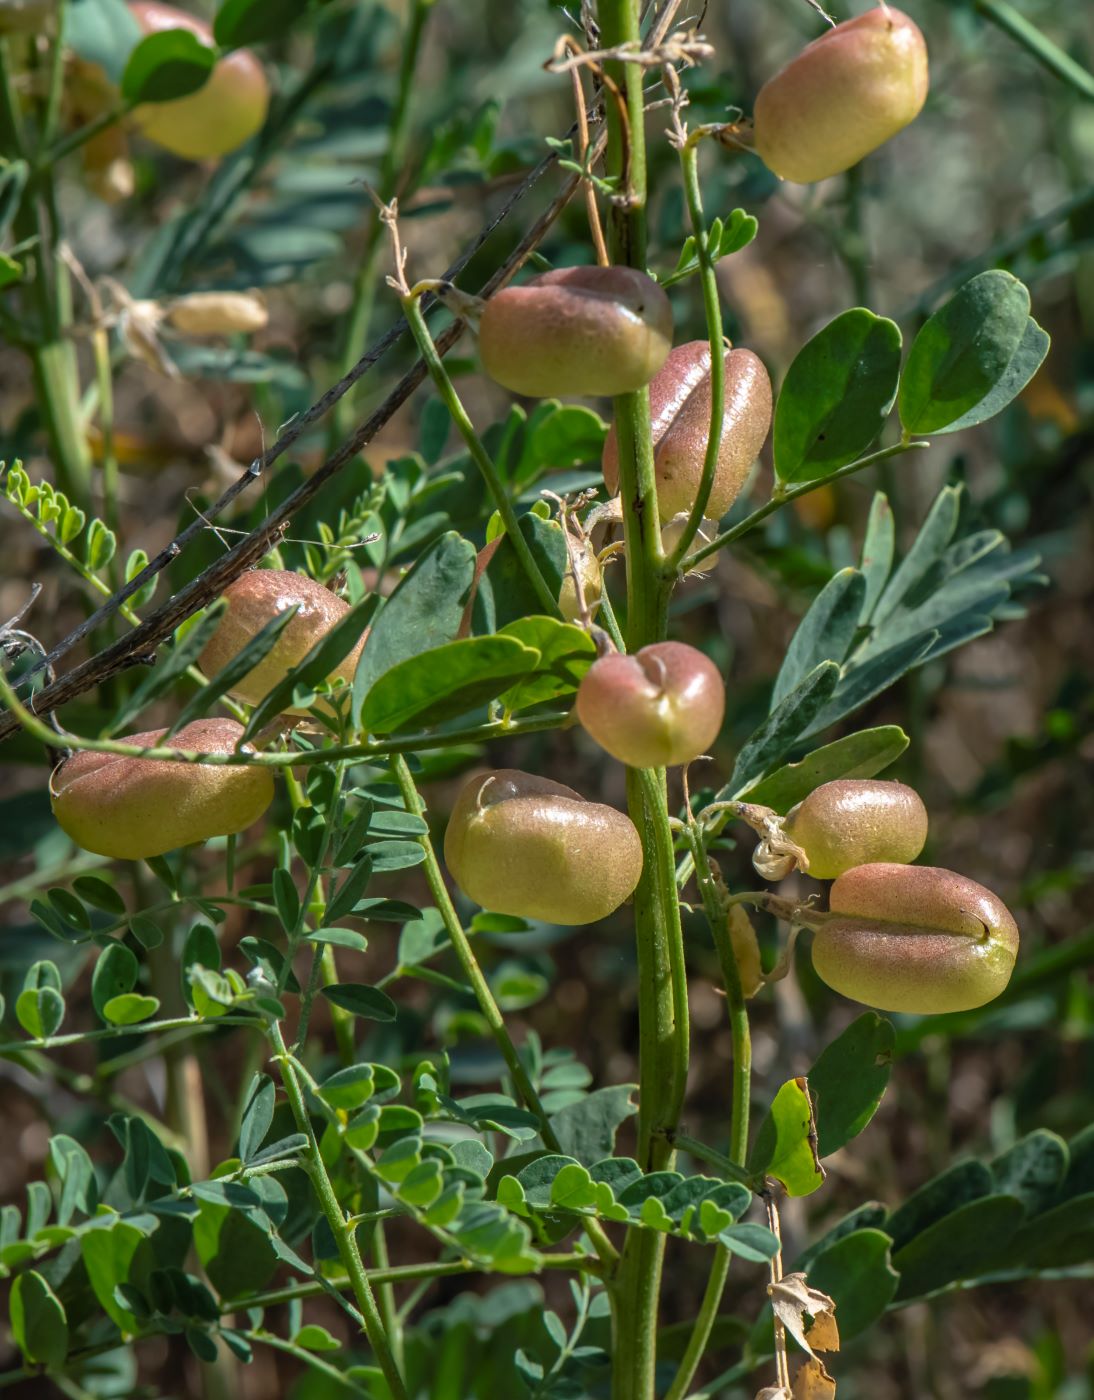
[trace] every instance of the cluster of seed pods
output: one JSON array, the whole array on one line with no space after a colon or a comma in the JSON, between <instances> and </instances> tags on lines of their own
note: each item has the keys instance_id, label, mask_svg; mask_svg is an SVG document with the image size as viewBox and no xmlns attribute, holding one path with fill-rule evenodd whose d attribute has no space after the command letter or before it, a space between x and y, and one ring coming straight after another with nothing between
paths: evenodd
<instances>
[{"instance_id":1,"label":"cluster of seed pods","mask_svg":"<svg viewBox=\"0 0 1094 1400\"><path fill-rule=\"evenodd\" d=\"M814 938L813 965L833 990L882 1009L926 1013L975 1007L999 994L1009 978L1017 951L1017 927L998 897L954 872L913 865L927 839L927 813L917 794L900 783L847 779L823 784L776 824L785 850L815 878L835 881ZM699 495L711 428L711 355L705 340L672 347L672 313L664 290L645 273L621 266L557 269L494 295L481 314L479 337L483 368L501 385L523 395L622 395L648 386L658 508L670 549ZM633 894L643 870L642 841L628 816L554 781L512 769L469 777L452 810L443 847L450 874L468 898L498 913L580 926L605 918ZM914 118L926 95L926 56L920 31L900 12L886 5L832 29L766 83L755 105L755 147L775 172L790 180L812 181L847 168ZM259 766L199 765L84 752L62 763L50 788L58 821L79 844L105 855L135 859L245 828L263 813L273 794L270 770ZM614 758L634 768L688 765L716 742L725 715L725 685L714 663L692 646L665 640L629 656L612 651L593 663L579 684L575 713L589 736ZM234 683L232 695L249 704L259 703L348 610L338 596L302 575L262 569L241 577L226 590L227 611L200 659L207 675L221 671L267 623L290 608L297 610L270 653ZM707 509L715 519L732 506L770 430L773 392L765 367L751 351L730 348L724 356L724 408ZM198 95L138 114L148 133L183 155L197 153ZM231 720L202 720L182 728L171 743L200 753L226 755L237 749L243 730ZM237 52L213 72L236 61L250 114L226 117L224 139L236 143L261 106L251 56ZM586 541L578 544L586 607L600 595L600 566ZM147 33L179 21L168 6L142 2L131 7ZM619 487L618 442L611 429L601 463L609 494ZM365 637L330 677L351 684ZM767 852L756 866L772 877L786 869L787 858ZM571 619L582 616L572 579L559 607ZM138 746L153 746L165 730L130 736Z\"/></svg>"}]
</instances>

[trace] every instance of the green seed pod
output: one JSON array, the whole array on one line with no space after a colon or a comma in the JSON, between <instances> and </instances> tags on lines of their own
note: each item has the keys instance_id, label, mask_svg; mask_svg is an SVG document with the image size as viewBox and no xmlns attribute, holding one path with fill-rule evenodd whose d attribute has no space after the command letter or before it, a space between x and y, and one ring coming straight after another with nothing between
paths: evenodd
<instances>
[{"instance_id":1,"label":"green seed pod","mask_svg":"<svg viewBox=\"0 0 1094 1400\"><path fill-rule=\"evenodd\" d=\"M718 669L703 653L685 644L671 641L649 645L631 656L613 652L598 659L583 676L577 692L576 713L587 732L607 752L629 766L654 768L686 764L708 750L720 731L725 712L725 687Z\"/></svg>"},{"instance_id":2,"label":"green seed pod","mask_svg":"<svg viewBox=\"0 0 1094 1400\"><path fill-rule=\"evenodd\" d=\"M298 611L280 635L274 648L232 688L231 695L251 705L260 702L331 628L343 618L350 608L342 599L310 578L292 572L273 570L256 570L243 574L224 591L229 606L219 625L199 657L200 668L209 678L228 664L271 619L296 605ZM364 634L351 653L341 662L329 679L339 676L351 686L365 638ZM290 709L287 713L307 713Z\"/></svg>"},{"instance_id":3,"label":"green seed pod","mask_svg":"<svg viewBox=\"0 0 1094 1400\"><path fill-rule=\"evenodd\" d=\"M253 136L265 122L269 99L269 86L260 61L248 49L237 49L218 60L204 85L187 96L163 102L142 104L133 111L136 124L149 140L183 159L198 161L215 159L232 152ZM188 29L204 46L217 47L210 27L191 14L156 0L133 0L129 8L145 36L173 29Z\"/></svg>"},{"instance_id":4,"label":"green seed pod","mask_svg":"<svg viewBox=\"0 0 1094 1400\"><path fill-rule=\"evenodd\" d=\"M514 770L501 770L469 779L459 794L445 834L444 853L449 872L466 896L490 911L565 925L585 925L607 917L632 894L641 874L643 859L639 835L628 817L611 807L584 800L576 791L550 780Z\"/></svg>"},{"instance_id":5,"label":"green seed pod","mask_svg":"<svg viewBox=\"0 0 1094 1400\"><path fill-rule=\"evenodd\" d=\"M840 875L829 891L831 919L816 929L812 953L814 966L822 981L840 994L878 1009L919 1014L933 1014L975 1008L996 998L1009 982L1017 954L1019 935L1014 919L998 897L974 881L948 870L889 863L861 865Z\"/></svg>"},{"instance_id":6,"label":"green seed pod","mask_svg":"<svg viewBox=\"0 0 1094 1400\"><path fill-rule=\"evenodd\" d=\"M834 879L851 868L876 862L911 863L920 855L927 837L928 819L926 808L916 792L899 781L840 779L823 784L789 812L784 823L784 833L804 850L809 862L808 873L819 879Z\"/></svg>"},{"instance_id":7,"label":"green seed pod","mask_svg":"<svg viewBox=\"0 0 1094 1400\"><path fill-rule=\"evenodd\" d=\"M884 3L823 33L762 86L753 109L755 150L776 175L795 183L811 183L847 170L910 123L922 109L928 92L928 59L923 34L909 17Z\"/></svg>"},{"instance_id":8,"label":"green seed pod","mask_svg":"<svg viewBox=\"0 0 1094 1400\"><path fill-rule=\"evenodd\" d=\"M696 340L674 348L650 385L651 430L654 444L659 516L664 524L677 515L690 513L701 481L710 428L711 402L710 343ZM738 495L747 474L765 442L772 420L772 389L767 371L753 351L731 348L724 357L724 412L718 458L706 514L715 519L724 515ZM601 463L606 485L612 495L618 491L619 477L617 431L613 424L606 439Z\"/></svg>"},{"instance_id":9,"label":"green seed pod","mask_svg":"<svg viewBox=\"0 0 1094 1400\"><path fill-rule=\"evenodd\" d=\"M129 860L144 859L217 836L239 833L259 819L273 798L273 779L269 768L254 766L211 766L165 760L151 760L83 750L60 764L51 775L50 790L53 812L62 829L82 848L100 855ZM229 719L202 719L185 726L170 740L170 747L210 754L234 753L244 729ZM161 729L126 736L125 742L144 747L155 747L167 732Z\"/></svg>"},{"instance_id":10,"label":"green seed pod","mask_svg":"<svg viewBox=\"0 0 1094 1400\"><path fill-rule=\"evenodd\" d=\"M668 356L673 334L671 308L665 292L643 272L627 267L581 266L551 270L519 286L505 288L486 301L479 327L480 354L485 372L498 383L516 393L532 397L565 396L612 396L636 390L649 383Z\"/></svg>"}]
</instances>

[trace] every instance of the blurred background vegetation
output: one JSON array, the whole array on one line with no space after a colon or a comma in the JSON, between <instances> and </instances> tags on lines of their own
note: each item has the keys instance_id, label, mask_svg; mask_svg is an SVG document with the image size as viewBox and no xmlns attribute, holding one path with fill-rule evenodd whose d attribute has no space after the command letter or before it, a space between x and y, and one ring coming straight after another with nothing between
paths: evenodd
<instances>
[{"instance_id":1,"label":"blurred background vegetation","mask_svg":"<svg viewBox=\"0 0 1094 1400\"><path fill-rule=\"evenodd\" d=\"M1094 100L1047 68L971 0L906 0L931 49L932 94L918 122L848 175L814 187L781 186L750 154L711 147L701 157L708 215L743 208L760 219L757 239L719 268L730 335L762 356L777 383L800 344L835 314L857 303L899 320L907 338L947 292L984 267L1007 267L1025 280L1054 347L1038 378L1000 419L808 497L680 592L676 634L703 645L729 676L729 717L714 765L721 780L734 750L759 722L793 626L825 580L856 557L874 488L887 491L906 547L942 483L962 482L967 527L994 527L1041 557L1042 580L991 633L914 673L866 709L862 723L901 723L913 742L891 775L920 789L933 822L924 860L958 869L998 891L1016 913L1024 941L1013 988L984 1010L925 1021L898 1017L898 1059L888 1093L870 1130L831 1161L827 1188L783 1216L789 1252L864 1199L896 1203L956 1158L994 1155L1036 1126L1070 1137L1094 1121L1094 928L1091 759L1094 569ZM57 194L65 234L85 272L154 299L207 286L265 289L271 325L245 344L173 345L177 379L119 350L114 406L122 545L154 553L396 319L365 181L399 194L414 275L436 275L464 249L573 118L568 83L541 69L571 17L545 0L438 0L427 16L403 151L386 160L410 3L320 5L263 52L278 94L271 140L212 169L183 163L135 140L133 197L106 204L87 187L78 154L62 165ZM840 1397L1035 1400L1094 1397L1089 1281L1049 1278L970 1289L896 1311L839 1358ZM549 1046L572 1045L599 1085L635 1078L636 1004L628 919L595 930L492 937L494 961L516 960L527 977L517 1024ZM27 916L30 894L101 864L70 845L48 817L46 755L17 739L3 752L0 983L10 1006L30 962L66 953ZM716 54L687 78L693 123L723 120L822 24L805 0L720 0L695 16ZM0 1199L14 1201L41 1171L49 1132L67 1130L92 1147L108 1103L94 1104L96 1054L75 1047L52 1080L19 1058L0 1061ZM756 1101L805 1067L855 1012L817 982L806 955L755 1011ZM27 625L50 644L90 610L90 593L21 520L4 509L0 619L15 614L35 581L44 589ZM553 1283L510 1283L480 1307L467 1280L440 1280L420 1307L433 1347L458 1334L471 1370L484 1318L507 1319L492 1346L532 1345L537 1298L568 1308ZM694 1040L688 1130L716 1142L727 1118L729 1034L712 955L698 926L691 941ZM403 340L328 421L317 424L220 525L246 531L380 401L412 355ZM393 461L419 451L432 462L456 450L420 392L290 532L312 540ZM375 1032L369 1054L394 1061L423 1041L447 1045L466 1084L496 1073L475 1016L423 983L407 1017ZM620 803L623 774L579 730L495 747L491 760L543 772ZM33 477L52 475L27 360L16 345L0 343L0 458L23 457ZM673 268L687 222L661 110L650 113L652 266ZM201 1042L215 1159L230 1151L238 1049L229 1031ZM1088 70L1094 67L1094 10L1019 0L1020 13ZM475 291L559 186L551 170L472 260L460 284ZM241 1396L322 1400L339 1392L263 1357L240 1375ZM156 1394L200 1394L196 1362L159 1341L140 1353L140 1381ZM478 425L504 417L507 396L480 376L466 339L448 361ZM693 1316L703 1277L679 1242L668 1254L667 1324ZM540 250L553 263L590 259L582 202L575 199ZM171 568L158 600L198 573L233 537L212 531ZM139 1062L116 1082L128 1098L154 1108L163 1089L157 1061ZM131 679L67 707L66 723L90 733ZM698 287L688 282L674 296L679 340L704 334ZM756 1270L733 1274L727 1304L750 1320L763 1300ZM366 582L389 587L401 563L399 548L359 559ZM749 838L722 860L731 885L751 888ZM82 950L65 967L74 1008L89 994ZM377 935L367 958L377 974L391 961L387 938ZM279 551L287 568L307 566L307 546L289 541ZM440 774L431 802L442 818L453 787ZM226 948L253 930L242 918L222 928ZM94 382L86 337L76 339L85 386ZM252 879L270 867L273 839L254 855ZM597 479L587 467L560 476L566 488ZM12 1394L46 1397L44 1382L29 1382ZM123 1375L102 1395L138 1393ZM764 464L752 500L766 499Z\"/></svg>"}]
</instances>

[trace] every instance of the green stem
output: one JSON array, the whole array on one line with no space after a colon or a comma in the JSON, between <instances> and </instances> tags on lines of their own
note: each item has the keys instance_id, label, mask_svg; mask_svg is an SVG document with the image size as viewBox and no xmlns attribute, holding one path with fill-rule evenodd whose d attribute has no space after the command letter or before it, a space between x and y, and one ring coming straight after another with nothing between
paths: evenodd
<instances>
[{"instance_id":1,"label":"green stem","mask_svg":"<svg viewBox=\"0 0 1094 1400\"><path fill-rule=\"evenodd\" d=\"M397 94L389 126L388 140L379 175L378 195L386 203L398 192L407 150L412 92L425 22L435 0L414 0L403 43ZM384 226L377 216L370 225L362 258L355 281L353 299L347 320L338 368L340 378L349 373L364 353L374 307ZM353 392L343 396L334 407L330 435L331 450L350 433L353 422Z\"/></svg>"},{"instance_id":2,"label":"green stem","mask_svg":"<svg viewBox=\"0 0 1094 1400\"><path fill-rule=\"evenodd\" d=\"M688 562L692 566L745 535L781 507L813 491L854 474L868 467L909 451L925 450L931 445L924 441L909 441L895 444L877 451L846 465L827 475L795 486L775 491L767 502L735 525L692 554Z\"/></svg>"},{"instance_id":3,"label":"green stem","mask_svg":"<svg viewBox=\"0 0 1094 1400\"><path fill-rule=\"evenodd\" d=\"M118 106L100 115L68 135L53 145L39 161L39 168L52 167L95 137L125 118L132 109L133 103L124 102Z\"/></svg>"},{"instance_id":4,"label":"green stem","mask_svg":"<svg viewBox=\"0 0 1094 1400\"><path fill-rule=\"evenodd\" d=\"M103 516L108 527L117 535L119 528L118 498L119 492L119 470L114 441L114 409L111 356L108 334L104 328L97 326L91 335L99 396L99 423L102 442L101 461L101 492ZM111 561L112 581L115 586L119 583L116 558Z\"/></svg>"},{"instance_id":5,"label":"green stem","mask_svg":"<svg viewBox=\"0 0 1094 1400\"><path fill-rule=\"evenodd\" d=\"M703 844L702 830L696 822L690 822L687 832L704 910L720 965L730 1016L733 1062L733 1076L729 1165L738 1169L744 1168L748 1146L751 1069L751 1045L748 1012L731 938L727 913L712 874ZM710 1274L693 1329L676 1375L664 1400L684 1400L707 1347L717 1317L730 1267L731 1253L723 1244L717 1244Z\"/></svg>"},{"instance_id":6,"label":"green stem","mask_svg":"<svg viewBox=\"0 0 1094 1400\"><path fill-rule=\"evenodd\" d=\"M366 1400L374 1393L371 1389L313 1352L308 1350L263 1329L258 1329L242 1333L248 1340L270 1347L292 1357L304 1366L324 1376L347 1391Z\"/></svg>"},{"instance_id":7,"label":"green stem","mask_svg":"<svg viewBox=\"0 0 1094 1400\"><path fill-rule=\"evenodd\" d=\"M373 1292L358 1248L355 1229L348 1224L324 1164L302 1093L295 1064L288 1053L279 1025L275 1022L270 1029L271 1039L280 1068L283 1082L298 1130L308 1138L309 1148L302 1161L337 1245L340 1257L362 1317L366 1336L395 1400L408 1400L407 1392L391 1352Z\"/></svg>"},{"instance_id":8,"label":"green stem","mask_svg":"<svg viewBox=\"0 0 1094 1400\"><path fill-rule=\"evenodd\" d=\"M643 841L644 869L634 900L639 990L639 1161L645 1171L672 1166L672 1143L687 1064L687 1017L676 893L663 773L627 770L628 808ZM671 581L666 579L659 521L648 388L616 398L614 405L627 566L627 612L625 636L631 651L665 638ZM629 1231L612 1293L614 1366L612 1400L654 1400L656 1341L664 1236L653 1232ZM615 263L646 269L646 159L644 121L643 69L637 64L607 63L605 72L624 92L625 118L614 101L607 102L608 139L606 169L621 185L609 215L609 244ZM598 14L603 48L638 44L640 36L639 0L601 0Z\"/></svg>"},{"instance_id":9,"label":"green stem","mask_svg":"<svg viewBox=\"0 0 1094 1400\"><path fill-rule=\"evenodd\" d=\"M179 1017L124 1026L115 1026L23 1041L0 1043L0 1057L19 1054L29 1050L51 1050L94 1041L173 1031L186 1028L192 1031L212 1030L228 1025L248 1025L256 1029L261 1026L254 1016L229 1015L216 1017L214 1021L202 1021L195 1015Z\"/></svg>"},{"instance_id":10,"label":"green stem","mask_svg":"<svg viewBox=\"0 0 1094 1400\"><path fill-rule=\"evenodd\" d=\"M422 313L418 296L412 293L401 298L404 313L417 346L437 389L486 484L513 548L544 612L551 617L559 616L558 600L548 585L520 528L513 503L494 463L477 433L438 353Z\"/></svg>"},{"instance_id":11,"label":"green stem","mask_svg":"<svg viewBox=\"0 0 1094 1400\"><path fill-rule=\"evenodd\" d=\"M73 749L112 753L126 757L151 758L216 766L264 766L287 769L342 760L356 761L465 744L558 728L569 720L570 715L556 713L534 716L522 721L499 721L440 734L417 734L394 740L355 745L338 745L327 748L257 753L205 754L169 746L145 748L122 741L85 739L67 732L55 731L22 703L0 669L0 700L22 727L51 748L57 747L59 741ZM257 909L251 901L227 901L243 903Z\"/></svg>"},{"instance_id":12,"label":"green stem","mask_svg":"<svg viewBox=\"0 0 1094 1400\"><path fill-rule=\"evenodd\" d=\"M975 0L977 10L1029 52L1043 66L1089 101L1094 101L1094 76L1042 33L1039 29L1004 0Z\"/></svg>"},{"instance_id":13,"label":"green stem","mask_svg":"<svg viewBox=\"0 0 1094 1400\"><path fill-rule=\"evenodd\" d=\"M80 389L75 350L67 334L71 321L71 296L68 270L57 253L58 228L55 189L51 167L38 165L29 182L19 219L21 227L36 234L35 255L36 264L35 291L41 322L41 338L30 350L39 403L54 459L58 483L76 504L86 507L90 501L91 469L90 455L79 413ZM64 29L67 5L58 6L58 29L51 51L47 87L41 113L41 155L52 141L59 114L63 80Z\"/></svg>"},{"instance_id":14,"label":"green stem","mask_svg":"<svg viewBox=\"0 0 1094 1400\"><path fill-rule=\"evenodd\" d=\"M680 153L685 195L699 264L699 275L710 349L711 399L710 423L701 479L687 522L674 550L665 563L666 572L675 576L701 525L710 499L721 446L725 391L725 348L718 287L703 209L698 169L698 146L689 142Z\"/></svg>"},{"instance_id":15,"label":"green stem","mask_svg":"<svg viewBox=\"0 0 1094 1400\"><path fill-rule=\"evenodd\" d=\"M430 835L426 832L416 838L425 853L424 874L458 960L507 1067L521 1101L539 1120L541 1138L551 1152L561 1152L561 1146L513 1041L449 895ZM392 760L392 770L407 811L425 820L426 808L404 757L398 756ZM587 1232L602 1259L611 1263L618 1254L597 1222L589 1222Z\"/></svg>"}]
</instances>

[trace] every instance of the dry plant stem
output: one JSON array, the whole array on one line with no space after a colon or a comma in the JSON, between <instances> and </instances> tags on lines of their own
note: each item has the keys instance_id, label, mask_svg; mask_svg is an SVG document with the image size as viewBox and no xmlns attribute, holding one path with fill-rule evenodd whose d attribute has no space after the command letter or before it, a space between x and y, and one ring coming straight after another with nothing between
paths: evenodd
<instances>
[{"instance_id":1,"label":"dry plant stem","mask_svg":"<svg viewBox=\"0 0 1094 1400\"><path fill-rule=\"evenodd\" d=\"M478 435L446 370L422 314L419 297L409 289L402 296L403 309L412 334L428 371L488 489L504 525L506 533L543 610L549 616L559 616L559 605L532 554L526 539L519 527L516 511L494 463ZM397 230L393 228L393 238L397 241Z\"/></svg>"},{"instance_id":2,"label":"dry plant stem","mask_svg":"<svg viewBox=\"0 0 1094 1400\"><path fill-rule=\"evenodd\" d=\"M686 1006L676 1004L682 992L686 1002L676 894L663 772L628 770L628 807L644 843L645 867L634 902L638 963L640 1032L638 1160L645 1171L669 1167L674 1159L672 1140L679 1114L687 1064ZM666 637L669 588L664 581L648 393L645 389L615 399L614 407L619 446L620 484L627 558L627 645L631 651ZM630 1231L612 1293L615 1366L612 1381L613 1400L652 1400L655 1393L656 1338L664 1237L654 1232ZM644 270L646 263L646 163L642 66L611 62L605 71L625 92L625 122L615 104L608 104L608 174L622 180L609 217L610 247L614 261ZM600 41L606 50L639 42L639 7L636 0L600 0Z\"/></svg>"},{"instance_id":3,"label":"dry plant stem","mask_svg":"<svg viewBox=\"0 0 1094 1400\"><path fill-rule=\"evenodd\" d=\"M703 843L702 828L693 820L687 827L687 839L693 858L704 911L711 933L719 963L729 1011L732 1042L732 1098L729 1159L734 1166L744 1168L748 1149L751 1076L751 1044L748 1012L728 925L727 909L710 868ZM706 1349L718 1313L730 1266L731 1253L723 1244L715 1245L711 1271L695 1323L677 1373L664 1400L684 1400Z\"/></svg>"},{"instance_id":4,"label":"dry plant stem","mask_svg":"<svg viewBox=\"0 0 1094 1400\"><path fill-rule=\"evenodd\" d=\"M724 412L725 384L724 368L725 348L718 288L703 210L698 170L698 145L686 142L680 151L684 189L699 265L699 278L710 347L711 413L707 444L700 483L686 523L675 548L665 562L665 570L670 576L675 575L693 542L704 518L714 481L721 443Z\"/></svg>"},{"instance_id":5,"label":"dry plant stem","mask_svg":"<svg viewBox=\"0 0 1094 1400\"><path fill-rule=\"evenodd\" d=\"M773 1191L765 1199L768 1226L779 1241L779 1250L770 1262L770 1281L772 1285L779 1283L783 1273L780 1223L777 1203ZM791 1384L784 1326L776 1314L774 1318L774 1330L776 1370L776 1383L785 1387L786 1391L790 1392Z\"/></svg>"},{"instance_id":6,"label":"dry plant stem","mask_svg":"<svg viewBox=\"0 0 1094 1400\"><path fill-rule=\"evenodd\" d=\"M257 563L279 539L290 519L320 494L328 481L350 463L394 415L426 377L426 367L421 360L412 367L369 419L254 531L148 619L144 626L35 694L35 708L40 714L49 711L113 674L146 658L182 621L217 596L246 569ZM58 643L24 678L56 664L147 582L158 575L277 460L296 440L382 358L408 329L402 320L381 337L350 372L293 421L264 454L254 460L240 477L105 604ZM486 297L507 283L542 239L581 184L579 175L567 178L559 192L480 291ZM469 249L444 273L445 281L453 279L558 158L553 153L540 162L492 220L480 232ZM454 321L436 341L441 356L462 336L463 324ZM16 731L10 716L0 716L0 741Z\"/></svg>"},{"instance_id":7,"label":"dry plant stem","mask_svg":"<svg viewBox=\"0 0 1094 1400\"><path fill-rule=\"evenodd\" d=\"M379 173L378 192L383 201L389 200L397 194L403 177L409 130L410 102L426 19L435 0L413 0L403 42L397 95L388 130L388 142ZM378 266L383 240L383 224L375 217L370 224L355 284L339 365L342 376L347 375L363 354L374 308ZM352 397L346 394L334 405L329 442L332 448L351 431L353 419Z\"/></svg>"},{"instance_id":8,"label":"dry plant stem","mask_svg":"<svg viewBox=\"0 0 1094 1400\"><path fill-rule=\"evenodd\" d=\"M577 122L577 140L575 150L577 164L584 169L589 149L589 128L581 72L578 66L571 68L571 77ZM584 187L587 217L591 236L596 250L598 266L608 266L610 260L600 220L595 186L591 180L585 180Z\"/></svg>"},{"instance_id":9,"label":"dry plant stem","mask_svg":"<svg viewBox=\"0 0 1094 1400\"><path fill-rule=\"evenodd\" d=\"M539 1119L541 1137L550 1151L560 1152L560 1145L505 1024L504 1019L481 969L450 897L431 837L426 833L416 838L425 852L424 873L431 892L462 969L510 1073L519 1096L525 1107ZM392 760L392 771L408 812L424 819L426 809L405 758L398 756ZM612 1263L617 1259L617 1252L598 1223L590 1222L586 1228L591 1241L603 1262Z\"/></svg>"},{"instance_id":10,"label":"dry plant stem","mask_svg":"<svg viewBox=\"0 0 1094 1400\"><path fill-rule=\"evenodd\" d=\"M297 1129L308 1138L308 1149L302 1160L334 1238L363 1320L365 1333L395 1400L408 1400L407 1392L391 1352L375 1298L358 1249L355 1230L347 1221L336 1196L320 1152L297 1075L296 1067L288 1053L279 1025L274 1023L269 1032Z\"/></svg>"}]
</instances>

